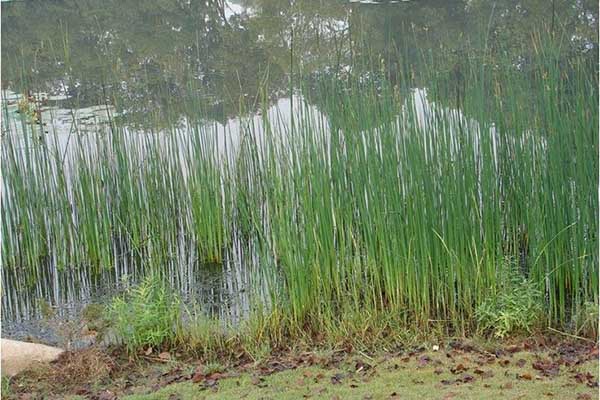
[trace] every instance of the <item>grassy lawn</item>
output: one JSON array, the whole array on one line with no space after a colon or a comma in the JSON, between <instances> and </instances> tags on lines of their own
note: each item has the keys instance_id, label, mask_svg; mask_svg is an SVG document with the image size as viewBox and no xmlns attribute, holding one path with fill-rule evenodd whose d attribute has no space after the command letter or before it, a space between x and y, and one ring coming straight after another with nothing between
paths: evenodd
<instances>
[{"instance_id":1,"label":"grassy lawn","mask_svg":"<svg viewBox=\"0 0 600 400\"><path fill-rule=\"evenodd\" d=\"M10 381L3 381L3 398L26 399L117 400L254 399L419 399L568 399L585 400L598 398L598 347L592 344L553 343L529 347L525 344L493 348L447 345L437 351L420 349L399 353L383 353L372 357L362 353L327 352L290 354L230 367L216 363L204 365L195 360L186 361L146 362L141 359L132 363L111 358L107 354L90 350L77 353L67 361L36 370L25 371ZM107 365L112 365L113 372L108 372Z\"/></svg>"},{"instance_id":2,"label":"grassy lawn","mask_svg":"<svg viewBox=\"0 0 600 400\"><path fill-rule=\"evenodd\" d=\"M119 374L99 378L100 359L88 355L54 369L54 374L47 372L26 372L3 384L3 398L16 399L35 399L108 400L124 399L130 400L243 399L408 399L596 399L598 389L598 362L597 347L584 347L553 346L530 349L508 347L489 351L471 348L443 348L438 351L417 351L395 354L382 354L374 358L363 354L321 353L304 353L300 355L289 355L230 368L216 364L201 365L196 362L171 361L160 363L137 362L131 365L121 365ZM84 370L95 359L97 364L88 378L72 381L68 390L56 371L69 369L69 379L77 375L73 371Z\"/></svg>"},{"instance_id":3,"label":"grassy lawn","mask_svg":"<svg viewBox=\"0 0 600 400\"><path fill-rule=\"evenodd\" d=\"M597 380L598 362L593 360L568 370L563 367L558 376L547 377L532 367L535 357L531 355L515 355L505 367L498 362L480 364L471 358L449 360L444 354L433 353L414 357L407 361L404 357L377 361L365 371L365 367L358 373L349 365L345 368L326 369L318 367L305 367L281 372L259 378L249 373L222 379L217 382L185 383L171 385L149 394L135 394L123 398L131 400L220 399L300 399L304 398L327 399L528 399L552 398L557 399L588 399L597 398L597 390L577 381L574 377L577 373L591 373Z\"/></svg>"}]
</instances>

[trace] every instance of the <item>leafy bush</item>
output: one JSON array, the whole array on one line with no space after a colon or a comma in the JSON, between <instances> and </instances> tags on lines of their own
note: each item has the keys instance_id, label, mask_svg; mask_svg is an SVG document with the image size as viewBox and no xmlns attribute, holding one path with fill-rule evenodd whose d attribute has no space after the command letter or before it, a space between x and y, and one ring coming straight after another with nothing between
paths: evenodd
<instances>
[{"instance_id":1,"label":"leafy bush","mask_svg":"<svg viewBox=\"0 0 600 400\"><path fill-rule=\"evenodd\" d=\"M503 338L510 334L521 332L529 332L538 325L541 320L543 308L542 305L542 293L536 288L534 284L518 275L512 275L514 277L508 278L497 293L479 305L476 310L476 317L479 333L490 333L499 338Z\"/></svg>"},{"instance_id":2,"label":"leafy bush","mask_svg":"<svg viewBox=\"0 0 600 400\"><path fill-rule=\"evenodd\" d=\"M135 352L143 348L152 347L156 348L162 345L171 344L175 341L176 333L181 320L180 301L164 284L161 280L155 277L148 277L138 285L128 290L123 296L115 297L109 306L108 315L116 334L126 346L129 352Z\"/></svg>"}]
</instances>

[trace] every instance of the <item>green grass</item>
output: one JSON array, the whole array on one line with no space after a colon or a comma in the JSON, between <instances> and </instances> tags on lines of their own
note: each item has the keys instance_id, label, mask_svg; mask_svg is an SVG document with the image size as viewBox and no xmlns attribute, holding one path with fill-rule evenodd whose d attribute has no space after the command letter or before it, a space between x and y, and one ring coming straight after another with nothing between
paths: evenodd
<instances>
[{"instance_id":1,"label":"green grass","mask_svg":"<svg viewBox=\"0 0 600 400\"><path fill-rule=\"evenodd\" d=\"M563 371L558 377L549 378L540 376L539 372L531 368L532 355L523 355L528 364L521 368L514 365L520 355L516 355L509 367L503 367L496 363L480 367L483 372L494 375L486 378L473 372L477 367L476 363L460 360L469 370L463 374L453 375L449 370L451 364L444 355L432 352L430 364L422 366L413 358L408 362L398 358L376 361L376 367L364 373L351 373L356 369L354 365L340 368L326 369L318 367L302 367L263 377L259 380L248 373L220 380L217 389L205 389L202 385L189 382L171 385L150 394L139 394L123 397L128 400L197 399L296 399L302 398L349 399L451 399L518 398L522 399L557 398L574 398L579 394L588 394L593 397L597 395L596 390L574 382L572 376L576 373ZM459 379L465 374L473 376L474 382L446 385L440 382ZM597 375L597 362L589 362L576 369ZM532 380L516 379L517 374L522 376L531 375ZM340 376L339 382L333 383L332 376ZM362 361L373 364L368 359ZM435 366L438 359L441 365Z\"/></svg>"},{"instance_id":2,"label":"green grass","mask_svg":"<svg viewBox=\"0 0 600 400\"><path fill-rule=\"evenodd\" d=\"M181 322L181 313L179 299L171 293L169 289L155 278L147 277L140 285L131 289L123 296L114 298L108 308L107 316L116 333L131 354L135 354L141 348L159 349L161 345L168 345L175 337Z\"/></svg>"},{"instance_id":3,"label":"green grass","mask_svg":"<svg viewBox=\"0 0 600 400\"><path fill-rule=\"evenodd\" d=\"M529 64L525 73L500 55L474 54L463 63L464 99L460 118L443 105L449 89L437 59L424 54L418 75L431 81L427 94L433 102L424 123L412 92L392 86L387 80L355 76L345 80L330 78L316 83L305 95L289 126L263 112L263 129L240 118L243 133L240 148L221 158L216 151L218 129L209 124L144 135L129 134L116 123L94 135L74 135L72 156L65 160L51 148L52 136L40 135L23 121L25 151L15 134L4 137L1 156L3 174L2 251L9 294L27 290L45 294L51 277L67 270L94 277L119 275L120 260L127 258L135 275L155 274L171 280L184 259L223 264L223 253L235 242L252 250L242 266L249 279L250 312L247 337L274 346L284 345L290 337L329 342L358 339L359 343L393 336L400 325L426 330L443 323L449 332L468 333L476 329L475 310L489 298L502 294L502 277L517 270L544 298L542 320L531 323L566 328L583 304L598 304L598 197L596 193L598 164L598 69L579 53L565 58L552 38L534 35L527 45ZM407 67L400 75L413 88L414 67Z\"/></svg>"},{"instance_id":4,"label":"green grass","mask_svg":"<svg viewBox=\"0 0 600 400\"><path fill-rule=\"evenodd\" d=\"M38 366L26 373L16 376L3 390L3 395L8 394L7 398L22 396L77 399L84 398L72 394L86 389L89 396L98 396L107 391L128 400L155 399L291 399L302 398L395 399L450 399L519 398L526 399L547 398L594 398L597 393L598 361L591 353L591 347L571 342L557 342L548 337L549 341L539 347L534 344L531 350L502 352L498 342L488 342L477 350L468 349L476 342L464 342L465 347L455 348L441 346L439 351L427 350L420 352L380 353L369 356L363 353L342 353L335 351L290 353L235 367L227 367L218 363L200 364L196 362L173 360L161 363L125 362L110 374L104 370L100 376L83 363L91 361L80 357L60 367ZM189 378L200 370L206 378L195 383ZM105 358L103 362L114 366L113 361ZM98 368L107 367L101 362L97 362ZM79 375L84 370L88 375Z\"/></svg>"}]
</instances>

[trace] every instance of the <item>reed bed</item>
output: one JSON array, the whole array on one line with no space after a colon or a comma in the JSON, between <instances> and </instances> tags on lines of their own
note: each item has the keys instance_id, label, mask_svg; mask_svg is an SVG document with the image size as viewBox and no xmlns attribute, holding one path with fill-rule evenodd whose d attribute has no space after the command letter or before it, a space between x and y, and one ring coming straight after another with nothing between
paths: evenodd
<instances>
[{"instance_id":1,"label":"reed bed","mask_svg":"<svg viewBox=\"0 0 600 400\"><path fill-rule=\"evenodd\" d=\"M454 98L435 60L424 57L419 78L428 80L430 89L404 89L417 86L414 67L407 66L402 74L403 89L385 79L347 78L322 79L297 98L291 122L265 112L259 127L253 119L240 118L240 136L235 143L212 123L195 124L157 133L134 133L114 123L93 135L72 134L68 152L57 151L56 140L23 123L22 134L4 136L1 157L3 175L2 246L4 295L17 296L64 270L82 271L91 276L107 271L123 272L123 259L145 271L166 273L165 265L177 264L191 254L201 262L222 264L227 249L240 245L252 248L243 265L251 279L252 305L249 317L264 321L271 335L343 335L402 325L426 328L437 322L463 333L472 329L476 307L502 289L503 275L515 274L534 283L542 291L547 323L564 328L584 302L598 302L598 133L598 84L596 67L580 55L566 60L536 38L527 74L518 70L510 60L495 60L486 67L481 59L469 59L464 63L461 110L447 105L443 98Z\"/></svg>"}]
</instances>

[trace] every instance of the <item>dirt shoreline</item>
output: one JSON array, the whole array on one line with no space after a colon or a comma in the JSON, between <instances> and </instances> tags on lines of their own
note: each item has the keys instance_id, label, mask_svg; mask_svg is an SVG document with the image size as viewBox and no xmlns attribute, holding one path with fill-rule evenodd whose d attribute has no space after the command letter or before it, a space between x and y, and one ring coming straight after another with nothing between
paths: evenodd
<instances>
[{"instance_id":1,"label":"dirt shoreline","mask_svg":"<svg viewBox=\"0 0 600 400\"><path fill-rule=\"evenodd\" d=\"M246 355L220 362L206 362L171 351L141 353L135 359L125 355L122 349L102 350L96 347L61 354L56 362L19 373L6 384L9 399L50 398L95 399L100 400L133 399L237 398L242 387L248 398L277 398L275 388L281 386L284 391L297 395L304 390L306 398L335 398L339 396L360 398L370 385L376 398L394 398L394 392L401 398L423 398L423 389L438 399L462 398L460 393L482 393L476 396L509 396L525 393L522 398L564 398L562 393L570 393L577 399L591 399L598 390L598 345L592 342L551 337L538 337L516 341L478 344L468 340L449 340L436 347L428 345L372 354L356 351L326 350L276 353L257 361ZM406 381L397 388L393 389L394 383ZM380 389L390 393L378 395Z\"/></svg>"}]
</instances>

